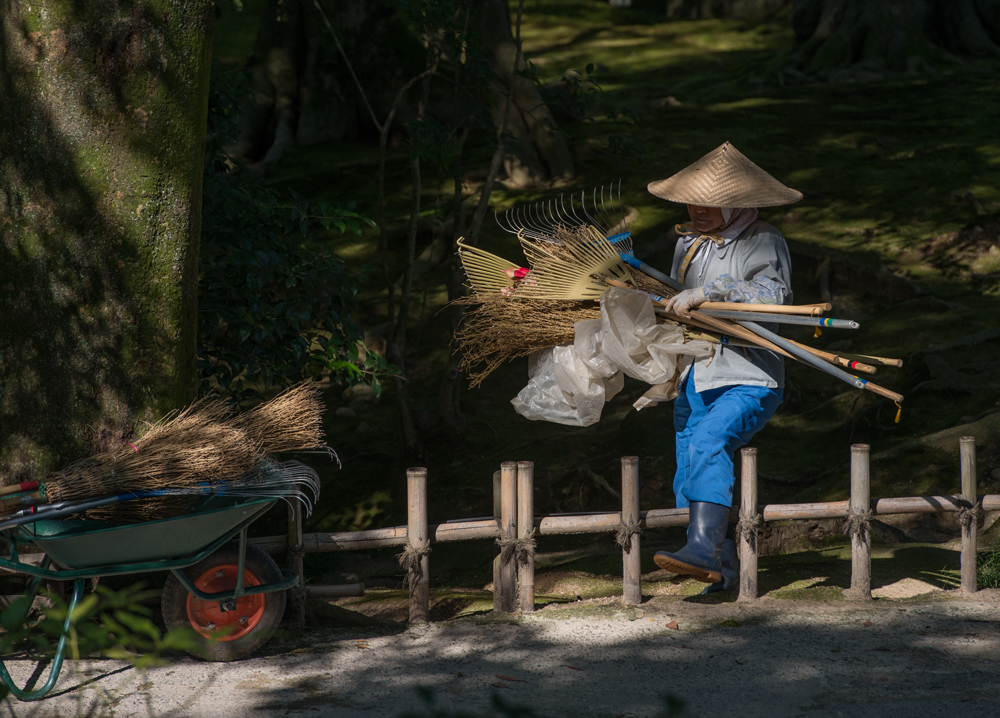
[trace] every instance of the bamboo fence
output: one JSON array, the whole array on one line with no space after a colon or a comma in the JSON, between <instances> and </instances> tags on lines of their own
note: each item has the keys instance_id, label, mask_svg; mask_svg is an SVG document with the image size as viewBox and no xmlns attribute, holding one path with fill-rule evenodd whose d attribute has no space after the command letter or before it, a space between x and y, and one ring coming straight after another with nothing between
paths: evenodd
<instances>
[{"instance_id":1,"label":"bamboo fence","mask_svg":"<svg viewBox=\"0 0 1000 718\"><path fill-rule=\"evenodd\" d=\"M427 622L429 615L429 554L434 544L470 540L495 540L500 547L494 563L494 610L509 613L534 611L534 548L539 537L568 534L615 533L623 555L623 603L635 606L642 601L639 555L642 530L687 525L688 509L639 509L638 457L622 457L622 510L534 516L532 461L504 462L494 476L494 516L427 524L427 469L408 469L408 525L359 531L302 534L301 510L289 509L289 535L258 538L249 540L267 553L288 555L289 567L300 571L305 553L403 547L405 556L415 557L405 566L410 594L410 622ZM845 595L854 600L871 600L871 520L877 516L897 514L955 513L961 532L961 590L968 595L978 590L976 579L977 521L984 511L1000 511L1000 494L977 495L975 437L960 438L961 494L953 495L870 499L869 447L861 443L851 446L850 500L812 503L758 505L756 448L742 448L739 509L734 509L730 519L736 523L740 563L739 601L757 600L757 532L766 522L805 519L845 519L852 550L851 584ZM362 584L302 589L292 596L292 620L302 620L306 595L364 595Z\"/></svg>"}]
</instances>

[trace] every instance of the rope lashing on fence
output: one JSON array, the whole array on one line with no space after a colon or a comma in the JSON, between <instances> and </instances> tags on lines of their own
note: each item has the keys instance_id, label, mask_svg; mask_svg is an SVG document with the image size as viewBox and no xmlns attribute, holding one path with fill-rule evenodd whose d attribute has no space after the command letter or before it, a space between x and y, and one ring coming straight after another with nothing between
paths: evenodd
<instances>
[{"instance_id":1,"label":"rope lashing on fence","mask_svg":"<svg viewBox=\"0 0 1000 718\"><path fill-rule=\"evenodd\" d=\"M861 512L855 512L851 510L846 518L845 527L845 531L848 536L852 537L858 536L863 542L870 535L871 527L871 523L873 519L873 513L871 509Z\"/></svg>"},{"instance_id":2,"label":"rope lashing on fence","mask_svg":"<svg viewBox=\"0 0 1000 718\"><path fill-rule=\"evenodd\" d=\"M741 511L739 520L736 525L735 530L738 539L746 541L752 550L756 551L757 547L758 531L763 525L763 517L761 513L754 515L750 515Z\"/></svg>"},{"instance_id":3,"label":"rope lashing on fence","mask_svg":"<svg viewBox=\"0 0 1000 718\"><path fill-rule=\"evenodd\" d=\"M523 565L528 565L534 557L536 542L535 538L538 534L537 528L534 528L527 538L517 538L506 536L496 538L496 543L501 548L500 556L502 564L508 564L514 561Z\"/></svg>"},{"instance_id":4,"label":"rope lashing on fence","mask_svg":"<svg viewBox=\"0 0 1000 718\"><path fill-rule=\"evenodd\" d=\"M406 575L405 581L411 593L417 582L421 572L421 561L422 557L431 554L431 546L420 547L416 547L409 543L407 543L403 551L397 555L400 567L405 571Z\"/></svg>"},{"instance_id":5,"label":"rope lashing on fence","mask_svg":"<svg viewBox=\"0 0 1000 718\"><path fill-rule=\"evenodd\" d=\"M615 542L627 553L631 553L632 537L641 537L642 531L641 527L637 524L627 525L623 522L621 522L615 534Z\"/></svg>"},{"instance_id":6,"label":"rope lashing on fence","mask_svg":"<svg viewBox=\"0 0 1000 718\"><path fill-rule=\"evenodd\" d=\"M956 518L960 526L964 529L978 522L979 519L984 513L978 504L960 508L956 513Z\"/></svg>"}]
</instances>

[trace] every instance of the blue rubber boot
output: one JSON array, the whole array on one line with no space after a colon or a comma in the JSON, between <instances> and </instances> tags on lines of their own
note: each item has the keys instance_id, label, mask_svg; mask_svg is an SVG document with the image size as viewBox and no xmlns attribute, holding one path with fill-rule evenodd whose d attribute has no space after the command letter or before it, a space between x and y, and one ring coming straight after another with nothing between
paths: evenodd
<instances>
[{"instance_id":1,"label":"blue rubber boot","mask_svg":"<svg viewBox=\"0 0 1000 718\"><path fill-rule=\"evenodd\" d=\"M690 575L696 580L711 584L722 581L722 552L729 518L730 506L705 502L691 502L689 508L689 525L686 545L676 552L657 552L654 557L655 564L662 569L678 574Z\"/></svg>"},{"instance_id":2,"label":"blue rubber boot","mask_svg":"<svg viewBox=\"0 0 1000 718\"><path fill-rule=\"evenodd\" d=\"M724 541L721 556L721 580L708 586L700 594L707 595L722 591L734 593L738 591L739 585L739 566L737 550L735 542L731 535L732 524L730 527L730 531Z\"/></svg>"}]
</instances>

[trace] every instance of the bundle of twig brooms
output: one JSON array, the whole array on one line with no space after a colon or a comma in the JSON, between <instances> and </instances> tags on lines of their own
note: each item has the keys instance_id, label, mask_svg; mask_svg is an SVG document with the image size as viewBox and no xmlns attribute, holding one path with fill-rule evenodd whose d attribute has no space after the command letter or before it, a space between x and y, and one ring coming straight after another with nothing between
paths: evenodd
<instances>
[{"instance_id":1,"label":"bundle of twig brooms","mask_svg":"<svg viewBox=\"0 0 1000 718\"><path fill-rule=\"evenodd\" d=\"M316 450L336 456L323 440L322 421L323 408L318 389L303 383L246 412L234 415L228 404L210 396L152 425L140 437L110 452L93 456L46 476L43 480L0 488L0 528L45 518L75 515L125 522L163 518L185 512L192 497L211 495L270 497L301 501L308 512L319 495L319 481L314 471L297 462L276 463L272 454L294 451ZM302 490L308 488L312 498Z\"/></svg>"},{"instance_id":2,"label":"bundle of twig brooms","mask_svg":"<svg viewBox=\"0 0 1000 718\"><path fill-rule=\"evenodd\" d=\"M458 336L464 347L463 370L486 365L471 376L474 387L506 359L573 341L573 322L600 316L599 299L610 286L628 287L648 293L655 307L683 288L675 280L635 258L619 200L609 213L602 188L600 205L594 197L590 213L581 195L581 218L572 201L568 210L561 201L508 212L500 225L518 236L529 267L523 267L458 241L459 253L473 292L459 301L472 307ZM847 371L875 374L877 365L901 366L899 359L827 352L781 337L756 322L804 324L817 327L858 329L856 321L822 318L831 305L789 305L703 303L689 318L658 310L659 320L683 325L686 341L695 338L730 345L764 348L810 365L850 384L900 402L904 397Z\"/></svg>"}]
</instances>

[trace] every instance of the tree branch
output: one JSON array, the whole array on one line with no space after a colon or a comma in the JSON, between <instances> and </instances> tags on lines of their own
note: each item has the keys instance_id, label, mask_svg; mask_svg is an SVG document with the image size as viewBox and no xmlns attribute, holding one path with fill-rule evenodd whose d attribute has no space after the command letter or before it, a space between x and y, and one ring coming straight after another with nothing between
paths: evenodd
<instances>
[{"instance_id":1,"label":"tree branch","mask_svg":"<svg viewBox=\"0 0 1000 718\"><path fill-rule=\"evenodd\" d=\"M512 100L514 90L514 86L518 79L517 71L522 55L522 50L520 32L524 0L519 0L515 28L515 43L516 49L512 76L505 100L501 124L497 133L497 147L492 159L489 173L481 191L480 200L475 212L470 230L470 244L474 246L478 244L479 236L488 205L490 195L501 165L504 152L503 136L507 129L507 118Z\"/></svg>"},{"instance_id":2,"label":"tree branch","mask_svg":"<svg viewBox=\"0 0 1000 718\"><path fill-rule=\"evenodd\" d=\"M323 20L333 39L339 53L344 60L348 70L365 106L369 113L373 122L380 132L383 128L369 102L361 84L353 69L353 67L337 37L333 27L327 16L317 0L313 0L313 3Z\"/></svg>"}]
</instances>

